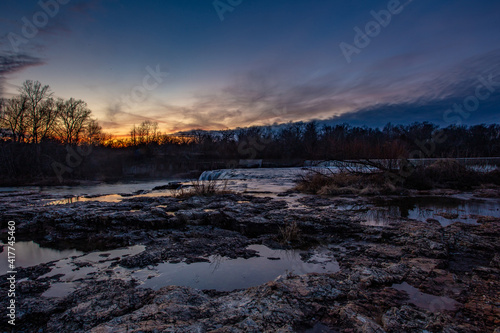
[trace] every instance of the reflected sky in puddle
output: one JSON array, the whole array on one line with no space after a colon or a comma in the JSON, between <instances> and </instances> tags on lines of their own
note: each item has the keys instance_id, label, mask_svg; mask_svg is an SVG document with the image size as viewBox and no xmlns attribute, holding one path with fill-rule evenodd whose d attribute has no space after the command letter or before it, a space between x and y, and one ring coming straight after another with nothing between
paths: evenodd
<instances>
[{"instance_id":1,"label":"reflected sky in puddle","mask_svg":"<svg viewBox=\"0 0 500 333\"><path fill-rule=\"evenodd\" d=\"M129 193L144 190L150 190L158 186L162 186L172 182L180 182L187 181L184 179L165 179L161 180L155 180L129 181L113 183L98 183L85 185L69 186L47 186L47 187L31 186L3 188L0 191L32 191L50 194L56 194L66 196L70 196L101 195L106 194Z\"/></svg>"},{"instance_id":2,"label":"reflected sky in puddle","mask_svg":"<svg viewBox=\"0 0 500 333\"><path fill-rule=\"evenodd\" d=\"M54 298L62 297L68 295L74 291L75 291L78 285L79 284L71 282L67 282L65 283L57 283L51 284L50 288L43 293L42 295L43 297Z\"/></svg>"},{"instance_id":3,"label":"reflected sky in puddle","mask_svg":"<svg viewBox=\"0 0 500 333\"><path fill-rule=\"evenodd\" d=\"M142 288L151 288L156 290L169 285L187 286L200 289L214 289L222 291L226 291L260 285L273 280L279 276L286 273L301 274L316 272L320 273L335 272L339 271L339 266L331 251L324 249L317 249L310 252L306 261L300 256L306 252L295 250L274 250L262 245L252 245L247 248L258 251L260 257L232 259L216 256L209 256L210 262L186 263L165 263L141 269L129 269L113 265L114 262L121 258L138 254L145 250L144 246L139 245L116 250L90 253L76 257L62 259L54 263L51 271L39 277L39 279L48 278L61 275L42 296L49 297L63 297L69 294L82 285L96 281L111 279L137 280Z\"/></svg>"},{"instance_id":4,"label":"reflected sky in puddle","mask_svg":"<svg viewBox=\"0 0 500 333\"><path fill-rule=\"evenodd\" d=\"M46 203L47 206L56 205L64 205L79 202L85 202L90 201L115 203L120 202L125 199L133 198L148 197L173 196L175 194L170 190L166 190L162 191L156 191L149 193L140 194L134 195L130 195L112 194L99 196L85 197L83 196L66 198L58 200L53 200Z\"/></svg>"},{"instance_id":5,"label":"reflected sky in puddle","mask_svg":"<svg viewBox=\"0 0 500 333\"><path fill-rule=\"evenodd\" d=\"M127 277L123 274L126 269L118 268L111 269L110 267L113 262L121 258L137 254L145 250L145 246L139 245L126 248L100 252L94 252L74 258L68 258L57 261L51 271L38 278L46 278L61 274L64 275L58 279L61 282L53 283L51 286L42 296L49 297L63 297L74 291L76 286L80 285L79 281L95 276L97 281L108 278L106 272L111 272L114 277L118 278L122 276L125 278Z\"/></svg>"},{"instance_id":6,"label":"reflected sky in puddle","mask_svg":"<svg viewBox=\"0 0 500 333\"><path fill-rule=\"evenodd\" d=\"M361 224L375 226L388 226L391 222L400 218L408 218L423 221L430 219L436 219L443 227L455 222L461 222L471 224L477 224L477 218L480 216L487 216L500 217L500 201L494 199L482 200L466 200L450 197L418 197L414 198L407 198L375 203L375 207L367 207L359 210L359 215L363 221Z\"/></svg>"},{"instance_id":7,"label":"reflected sky in puddle","mask_svg":"<svg viewBox=\"0 0 500 333\"><path fill-rule=\"evenodd\" d=\"M113 195L106 195L95 197L90 198L84 197L72 197L59 200L57 200L51 201L46 204L47 206L58 205L64 205L79 202L93 201L106 202L119 202L124 199L124 197L120 195L116 194L111 194Z\"/></svg>"},{"instance_id":8,"label":"reflected sky in puddle","mask_svg":"<svg viewBox=\"0 0 500 333\"><path fill-rule=\"evenodd\" d=\"M74 256L79 256L84 253L76 250L57 250L41 247L36 243L30 241L28 242L16 242L14 246L15 262L16 267L29 267L57 260ZM5 273L8 269L8 245L4 245L4 249L2 253L0 253L0 275Z\"/></svg>"},{"instance_id":9,"label":"reflected sky in puddle","mask_svg":"<svg viewBox=\"0 0 500 333\"><path fill-rule=\"evenodd\" d=\"M145 246L139 245L126 248L108 251L98 252L94 252L74 258L69 258L58 261L49 273L41 276L39 278L49 277L60 274L64 275L61 279L61 281L69 282L81 279L86 278L88 274L95 273L100 270L104 270L109 268L112 262L124 257L138 254L145 250Z\"/></svg>"},{"instance_id":10,"label":"reflected sky in puddle","mask_svg":"<svg viewBox=\"0 0 500 333\"><path fill-rule=\"evenodd\" d=\"M337 333L341 331L335 330L334 330L325 325L325 324L318 322L313 327L299 332L308 333Z\"/></svg>"},{"instance_id":11,"label":"reflected sky in puddle","mask_svg":"<svg viewBox=\"0 0 500 333\"><path fill-rule=\"evenodd\" d=\"M189 264L183 263L174 264L164 263L155 267L156 276L146 280L142 286L157 290L162 287L170 285L187 286L200 289L214 289L222 291L228 291L260 285L273 280L277 277L288 272L296 274L336 272L339 270L339 265L331 253L323 252L317 252L306 262L301 259L300 251L273 250L261 245L252 245L248 247L259 252L260 257L233 259L212 256L209 258L210 262L202 262ZM145 276L144 272L139 272L138 280Z\"/></svg>"},{"instance_id":12,"label":"reflected sky in puddle","mask_svg":"<svg viewBox=\"0 0 500 333\"><path fill-rule=\"evenodd\" d=\"M459 307L460 303L448 297L442 296L437 296L421 292L420 290L412 286L405 282L401 284L395 284L390 287L392 288L404 291L408 294L409 298L409 302L421 308L428 310L432 312L440 312L446 310L452 311L457 309Z\"/></svg>"}]
</instances>

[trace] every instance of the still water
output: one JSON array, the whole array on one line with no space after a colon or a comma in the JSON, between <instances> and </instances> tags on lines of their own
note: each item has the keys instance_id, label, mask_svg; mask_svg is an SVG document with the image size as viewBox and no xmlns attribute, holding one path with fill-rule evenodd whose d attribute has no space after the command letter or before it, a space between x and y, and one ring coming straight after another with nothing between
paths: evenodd
<instances>
[{"instance_id":1,"label":"still water","mask_svg":"<svg viewBox=\"0 0 500 333\"><path fill-rule=\"evenodd\" d=\"M135 280L139 282L140 287L156 289L171 285L186 286L201 289L213 289L223 291L246 288L259 285L273 280L282 274L333 273L339 271L339 265L332 253L327 249L319 248L310 252L305 257L306 252L297 250L274 250L262 245L251 245L247 248L258 251L259 257L233 259L217 256L211 256L207 258L208 262L201 262L189 264L184 262L176 263L161 263L156 266L149 266L145 268L130 269L114 264L120 259L138 254L145 250L145 246L139 245L108 251L97 251L85 254L75 250L60 251L41 247L37 244L32 242L18 242L16 246L16 264L20 267L26 267L48 262L52 262L51 271L38 278L59 277L42 296L49 297L64 297L78 288L94 281L112 279ZM7 263L6 256L6 250L2 254L2 263ZM2 267L5 273L8 267Z\"/></svg>"},{"instance_id":2,"label":"still water","mask_svg":"<svg viewBox=\"0 0 500 333\"><path fill-rule=\"evenodd\" d=\"M397 199L375 203L375 207L370 207L367 211L359 213L365 220L364 224L376 226L384 226L389 224L392 220L400 218L408 218L423 221L430 219L435 219L443 226L447 226L455 222L461 222L471 224L476 224L479 217L483 216L500 217L500 200L496 199L475 199L465 200L460 198L448 197L415 197L411 198Z\"/></svg>"},{"instance_id":3,"label":"still water","mask_svg":"<svg viewBox=\"0 0 500 333\"><path fill-rule=\"evenodd\" d=\"M62 251L41 247L36 243L31 241L27 242L16 242L14 247L15 259L15 267L29 267L69 257L82 255L84 253L76 250L62 250ZM8 270L8 246L0 242L0 245L3 245L3 250L0 254L0 274L5 274Z\"/></svg>"},{"instance_id":4,"label":"still water","mask_svg":"<svg viewBox=\"0 0 500 333\"><path fill-rule=\"evenodd\" d=\"M442 296L437 296L421 292L420 290L412 286L405 282L401 283L392 285L392 288L403 291L407 293L409 298L409 302L421 308L428 310L432 312L440 312L444 310L454 310L461 304L456 301L448 297Z\"/></svg>"},{"instance_id":5,"label":"still water","mask_svg":"<svg viewBox=\"0 0 500 333\"><path fill-rule=\"evenodd\" d=\"M318 251L306 262L300 256L301 252L294 250L274 250L262 245L250 245L249 249L256 250L260 256L247 259L231 259L213 256L209 257L210 262L204 262L189 264L182 263L176 264L165 263L158 265L155 269L157 276L146 280L142 286L154 289L158 289L166 285L187 286L200 289L214 289L222 291L227 291L261 285L266 282L271 281L282 274L291 273L296 274L337 272L340 268L334 257L326 252Z\"/></svg>"}]
</instances>

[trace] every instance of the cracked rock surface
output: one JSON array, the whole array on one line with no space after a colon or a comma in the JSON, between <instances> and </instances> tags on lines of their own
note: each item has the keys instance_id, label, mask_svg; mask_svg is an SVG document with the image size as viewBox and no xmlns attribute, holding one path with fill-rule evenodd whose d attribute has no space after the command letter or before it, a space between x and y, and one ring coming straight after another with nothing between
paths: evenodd
<instances>
[{"instance_id":1,"label":"cracked rock surface","mask_svg":"<svg viewBox=\"0 0 500 333\"><path fill-rule=\"evenodd\" d=\"M272 248L294 248L313 249L319 245L327 248L336 258L341 270L335 273L285 274L259 286L231 291L201 290L179 286L166 286L158 290L138 287L138 281L86 276L78 288L64 297L50 298L41 295L60 280L60 276L45 276L54 266L54 262L18 269L16 298L18 313L16 330L30 332L304 332L314 327L333 332L493 332L500 327L500 219L484 218L476 225L457 222L444 227L431 218L426 222L400 218L383 227L363 225L355 211L341 210L334 205L336 199L309 196L298 209L288 209L288 202L280 198L262 198L232 194L184 199L165 197L126 198L119 202L86 201L54 206L45 205L47 197L36 193L19 193L0 196L2 221L17 220L16 240L32 240L44 246L61 249L74 248L86 252L97 249L110 250L125 246L144 245L145 250L137 254L116 258L102 258L113 263L109 267L141 268L167 262L199 263L212 254L232 258L252 258L259 254L247 247L252 244L262 244ZM294 237L284 241L283 231L293 223L299 231ZM2 294L8 288L4 275L1 279ZM0 330L9 331L6 321L1 321ZM1 298L0 306L6 309L8 298ZM27 196L33 205L25 206Z\"/></svg>"}]
</instances>

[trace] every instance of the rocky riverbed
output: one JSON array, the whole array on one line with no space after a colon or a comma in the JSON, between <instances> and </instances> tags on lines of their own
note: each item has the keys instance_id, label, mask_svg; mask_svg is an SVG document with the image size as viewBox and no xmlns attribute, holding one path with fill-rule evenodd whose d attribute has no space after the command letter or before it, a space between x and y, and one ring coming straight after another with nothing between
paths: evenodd
<instances>
[{"instance_id":1,"label":"rocky riverbed","mask_svg":"<svg viewBox=\"0 0 500 333\"><path fill-rule=\"evenodd\" d=\"M177 198L169 196L125 197L119 202L84 201L58 205L47 205L62 198L35 192L15 192L0 195L3 236L9 219L17 222L16 241L33 241L42 246L57 249L75 249L82 253L66 260L70 269L61 268L63 261L52 261L25 268L18 268L16 297L17 307L16 331L33 332L492 332L500 332L500 219L493 216L477 216L477 223L463 223L453 215L446 216L450 222L444 225L434 218L419 220L401 217L379 226L367 224L360 210L340 208L367 204L367 199L302 196L289 191L273 198L234 194L205 197ZM190 265L212 261L217 257L229 260L251 260L260 254L249 245L263 245L270 249L299 250L302 262L318 263L317 255L320 248L323 257L334 260L339 269L306 274L288 272L256 286L227 291L221 289L202 290L186 286L166 285L158 289L146 288L138 273L152 270L165 263ZM50 296L50 291L67 283L69 271L74 275L70 291ZM8 286L4 275L1 279L2 295L6 294ZM11 330L4 315L0 328L7 332ZM489 190L487 197L496 200L499 196L497 190ZM102 251L92 260L83 260L97 250ZM8 298L1 297L1 308L6 310ZM113 252L123 248L134 249L125 254ZM477 191L475 197L485 197L484 191ZM439 192L440 197L457 194ZM432 196L437 193L408 194Z\"/></svg>"}]
</instances>

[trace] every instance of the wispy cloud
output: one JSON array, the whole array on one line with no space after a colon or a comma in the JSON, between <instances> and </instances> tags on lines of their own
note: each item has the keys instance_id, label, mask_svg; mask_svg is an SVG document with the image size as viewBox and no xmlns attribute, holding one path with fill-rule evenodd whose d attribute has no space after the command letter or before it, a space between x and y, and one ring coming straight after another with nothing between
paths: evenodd
<instances>
[{"instance_id":1,"label":"wispy cloud","mask_svg":"<svg viewBox=\"0 0 500 333\"><path fill-rule=\"evenodd\" d=\"M6 76L23 70L29 67L43 65L44 63L43 59L26 54L19 54L5 53L0 55L0 95L3 95Z\"/></svg>"},{"instance_id":2,"label":"wispy cloud","mask_svg":"<svg viewBox=\"0 0 500 333\"><path fill-rule=\"evenodd\" d=\"M107 111L106 120L130 125L145 120L154 120L160 122L162 128L170 132L199 128L208 129L220 129L279 123L312 119L355 122L369 125L390 122L406 122L430 120L440 121L445 110L453 105L453 101L462 100L474 91L479 76L495 72L500 74L500 49L489 52L466 59L446 67L440 66L424 72L418 68L428 60L420 54L404 54L384 59L370 66L371 71L367 69L364 75L347 75L340 70L332 71L310 78L292 80L278 68L253 70L236 75L225 88L194 94L191 104L184 106L172 105L153 98L147 106L141 105L140 111L111 108ZM491 109L485 110L483 115L490 117Z\"/></svg>"}]
</instances>

